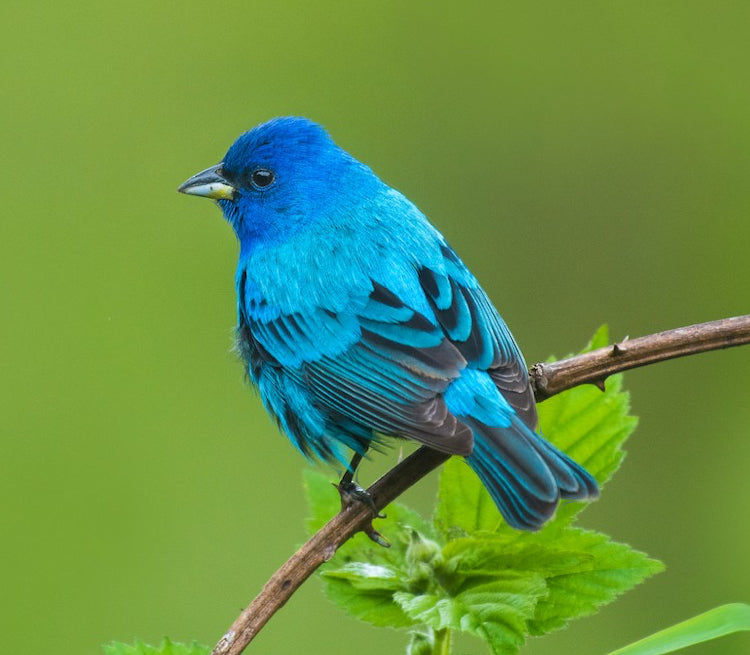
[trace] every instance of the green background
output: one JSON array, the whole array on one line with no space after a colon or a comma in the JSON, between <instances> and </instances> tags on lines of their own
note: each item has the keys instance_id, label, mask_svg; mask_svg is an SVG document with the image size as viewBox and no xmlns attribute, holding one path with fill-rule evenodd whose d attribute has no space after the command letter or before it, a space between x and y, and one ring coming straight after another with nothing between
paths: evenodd
<instances>
[{"instance_id":1,"label":"green background","mask_svg":"<svg viewBox=\"0 0 750 655\"><path fill-rule=\"evenodd\" d=\"M750 5L746 2L411 3L399 2L5 2L0 10L2 165L0 452L1 652L95 654L106 640L175 638L213 643L303 536L302 460L267 419L231 353L236 242L215 206L174 192L184 178L216 162L239 133L275 115L302 114L324 123L336 140L422 207L469 263L517 335L529 362L581 347L599 323L609 322L615 339L750 312L750 84ZM712 353L642 369L625 377L640 421L625 465L582 521L666 561L668 570L595 616L527 647L527 653L601 653L723 602L750 601L750 348ZM311 581L267 627L249 652L363 654L403 653L404 634L374 629L336 613ZM748 636L738 635L692 652L739 654L749 649ZM428 510L434 489L434 477L409 494L408 501ZM385 465L381 459L363 470L364 483ZM462 652L483 652L481 643L460 642Z\"/></svg>"}]
</instances>

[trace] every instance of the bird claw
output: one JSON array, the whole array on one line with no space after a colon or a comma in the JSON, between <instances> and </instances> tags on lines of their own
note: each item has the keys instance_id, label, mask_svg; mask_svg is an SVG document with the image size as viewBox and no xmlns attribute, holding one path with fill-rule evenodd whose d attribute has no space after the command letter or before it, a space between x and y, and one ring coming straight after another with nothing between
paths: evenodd
<instances>
[{"instance_id":1,"label":"bird claw","mask_svg":"<svg viewBox=\"0 0 750 655\"><path fill-rule=\"evenodd\" d=\"M342 481L341 483L332 485L338 490L341 500L341 506L342 512L356 503L365 504L371 511L374 518L385 519L386 515L379 513L372 497L367 491L351 481ZM384 536L374 529L371 519L363 528L363 532L373 541L379 545L388 548L390 544Z\"/></svg>"},{"instance_id":2,"label":"bird claw","mask_svg":"<svg viewBox=\"0 0 750 655\"><path fill-rule=\"evenodd\" d=\"M365 533L372 541L385 548L390 548L390 544L384 536L372 527L372 522L371 520L363 530Z\"/></svg>"},{"instance_id":3,"label":"bird claw","mask_svg":"<svg viewBox=\"0 0 750 655\"><path fill-rule=\"evenodd\" d=\"M348 508L358 502L367 506L372 512L375 518L386 518L385 514L379 514L372 497L369 493L354 482L340 482L342 483L333 485L339 492L341 499L341 507L342 511Z\"/></svg>"}]
</instances>

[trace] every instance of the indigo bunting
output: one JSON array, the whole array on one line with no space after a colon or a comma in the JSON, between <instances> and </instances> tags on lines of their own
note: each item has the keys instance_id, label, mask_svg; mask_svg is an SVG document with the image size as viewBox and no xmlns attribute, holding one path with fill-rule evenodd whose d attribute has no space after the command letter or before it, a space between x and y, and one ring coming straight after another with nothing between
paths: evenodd
<instances>
[{"instance_id":1,"label":"indigo bunting","mask_svg":"<svg viewBox=\"0 0 750 655\"><path fill-rule=\"evenodd\" d=\"M283 117L261 124L237 138L220 163L194 175L178 188L183 193L215 199L239 239L240 251L236 279L238 319L237 346L252 383L258 387L264 406L296 447L306 456L347 464L347 448L358 458L371 446L388 437L409 438L444 453L461 456L481 479L506 521L517 529L536 530L553 515L560 499L589 499L599 495L595 478L537 433L537 413L524 359L510 331L475 278L439 232L406 197L380 180L373 171L336 145L322 127L305 118Z\"/></svg>"}]
</instances>

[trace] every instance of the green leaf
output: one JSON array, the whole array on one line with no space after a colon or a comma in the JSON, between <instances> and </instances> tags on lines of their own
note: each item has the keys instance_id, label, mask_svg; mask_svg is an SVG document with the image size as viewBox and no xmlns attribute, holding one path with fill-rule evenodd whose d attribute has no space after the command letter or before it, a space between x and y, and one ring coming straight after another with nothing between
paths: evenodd
<instances>
[{"instance_id":1,"label":"green leaf","mask_svg":"<svg viewBox=\"0 0 750 655\"><path fill-rule=\"evenodd\" d=\"M394 600L394 591L385 587L378 587L376 582L368 589L366 584L362 584L360 580L347 579L340 571L325 571L324 576L324 590L327 597L338 607L354 617L377 626L386 627L410 627L416 624Z\"/></svg>"},{"instance_id":2,"label":"green leaf","mask_svg":"<svg viewBox=\"0 0 750 655\"><path fill-rule=\"evenodd\" d=\"M126 644L117 642L113 642L102 646L104 655L207 655L212 651L210 647L193 642L190 644L185 644L171 641L165 637L159 646L155 647L137 640L134 644Z\"/></svg>"},{"instance_id":3,"label":"green leaf","mask_svg":"<svg viewBox=\"0 0 750 655\"><path fill-rule=\"evenodd\" d=\"M546 544L549 557L557 549L565 553L578 553L579 563L566 570L561 567L557 572L551 571L545 576L549 594L538 605L533 619L529 624L531 634L538 635L560 628L572 619L592 614L602 605L606 604L652 575L663 570L664 565L627 545L612 541L606 535L577 528L568 528L553 535L554 542ZM549 537L542 531L523 541L536 542L541 547Z\"/></svg>"},{"instance_id":4,"label":"green leaf","mask_svg":"<svg viewBox=\"0 0 750 655\"><path fill-rule=\"evenodd\" d=\"M600 606L607 603L661 569L663 565L626 545L617 543L602 534L577 528L568 527L558 531L508 535L502 534L475 536L452 540L443 549L447 570L451 573L453 586L475 578L489 578L509 571L539 576L544 580L546 591L537 604L528 624L528 633L538 635L562 627L571 619L591 614Z\"/></svg>"},{"instance_id":5,"label":"green leaf","mask_svg":"<svg viewBox=\"0 0 750 655\"><path fill-rule=\"evenodd\" d=\"M750 605L735 603L721 606L665 629L627 646L610 653L610 655L660 655L737 632L750 630Z\"/></svg>"},{"instance_id":6,"label":"green leaf","mask_svg":"<svg viewBox=\"0 0 750 655\"><path fill-rule=\"evenodd\" d=\"M324 573L327 595L340 607L356 617L374 624L401 627L422 624L436 630L450 629L464 631L486 639L497 653L512 653L521 645L526 634L541 634L561 627L571 619L589 614L660 569L661 564L630 548L594 532L568 527L553 533L477 534L451 540L438 551L436 544L413 531L404 559L385 566L362 561L350 562Z\"/></svg>"},{"instance_id":7,"label":"green leaf","mask_svg":"<svg viewBox=\"0 0 750 655\"><path fill-rule=\"evenodd\" d=\"M509 571L498 575L488 581L474 580L467 584L455 595L449 596L440 593L420 594L397 592L394 597L406 614L416 622L428 625L435 630L452 629L470 633L487 641L494 653L514 653L523 643L527 632L526 623L533 615L537 601L546 594L544 580L538 575Z\"/></svg>"},{"instance_id":8,"label":"green leaf","mask_svg":"<svg viewBox=\"0 0 750 655\"><path fill-rule=\"evenodd\" d=\"M588 569L594 559L593 555L568 544L557 547L536 542L531 534L531 539L521 538L512 541L501 535L488 535L482 538L474 536L451 541L443 548L443 554L451 571L457 576L468 577L495 575L499 572L510 570L538 573L547 578L556 575L567 574Z\"/></svg>"},{"instance_id":9,"label":"green leaf","mask_svg":"<svg viewBox=\"0 0 750 655\"><path fill-rule=\"evenodd\" d=\"M494 502L474 472L461 458L453 457L444 464L440 477L437 506L435 511L434 522L440 534L447 539L480 531L496 531L501 524L502 518Z\"/></svg>"}]
</instances>

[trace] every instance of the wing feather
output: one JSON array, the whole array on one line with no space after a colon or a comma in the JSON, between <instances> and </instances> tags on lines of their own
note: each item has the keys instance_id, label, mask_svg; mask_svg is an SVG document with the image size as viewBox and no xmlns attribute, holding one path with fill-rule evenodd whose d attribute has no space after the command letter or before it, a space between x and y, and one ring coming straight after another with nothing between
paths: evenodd
<instances>
[{"instance_id":1,"label":"wing feather","mask_svg":"<svg viewBox=\"0 0 750 655\"><path fill-rule=\"evenodd\" d=\"M469 367L487 371L498 388L528 427L535 430L538 422L534 397L529 382L526 364L513 336L481 287L452 249L444 244L441 249L443 260L433 268L423 267L418 272L419 280L438 321L454 345L466 360Z\"/></svg>"},{"instance_id":2,"label":"wing feather","mask_svg":"<svg viewBox=\"0 0 750 655\"><path fill-rule=\"evenodd\" d=\"M428 302L425 309L431 316L413 309L383 283L373 281L369 293L350 299L345 312L321 308L306 313L274 314L266 308L256 314L248 303L240 316L254 345L254 357L281 368L301 382L324 410L386 434L409 437L448 453L469 455L474 445L470 429L448 411L442 395L466 366L488 372L494 383L527 426L536 429L537 415L525 363L510 331L470 272L448 245L442 245L438 262L418 270L416 280Z\"/></svg>"},{"instance_id":3,"label":"wing feather","mask_svg":"<svg viewBox=\"0 0 750 655\"><path fill-rule=\"evenodd\" d=\"M374 283L371 292L363 298L353 300L351 313L334 312L321 308L311 313L256 317L246 310L243 316L252 339L257 343L256 351L267 358L267 364L282 367L308 390L318 405L333 415L340 416L386 434L409 437L441 451L464 455L471 453L473 445L471 430L449 412L442 395L449 384L460 375L467 362L437 322L409 307L384 285Z\"/></svg>"}]
</instances>

